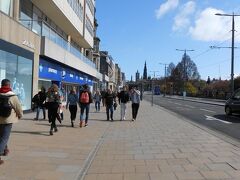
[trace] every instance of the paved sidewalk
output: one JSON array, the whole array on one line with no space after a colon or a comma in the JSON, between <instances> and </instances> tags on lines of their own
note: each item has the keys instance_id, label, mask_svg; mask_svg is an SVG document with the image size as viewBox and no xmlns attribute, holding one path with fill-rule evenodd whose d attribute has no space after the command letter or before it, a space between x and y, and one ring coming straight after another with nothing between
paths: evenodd
<instances>
[{"instance_id":1,"label":"paved sidewalk","mask_svg":"<svg viewBox=\"0 0 240 180\"><path fill-rule=\"evenodd\" d=\"M47 120L33 121L36 113L25 114L23 119L18 123L14 125L9 144L10 152L9 157L2 157L5 161L4 165L0 166L0 180L68 180L77 179L82 172L85 165L88 161L89 156L96 146L109 125L109 122L105 121L106 117L104 109L99 113L95 113L92 107L90 114L89 127L79 128L79 109L78 111L77 120L73 129L70 125L70 116L68 111L64 111L64 120L61 126L58 122L59 131L52 136L49 136L49 131L50 127ZM42 115L41 111L40 115Z\"/></svg>"},{"instance_id":2,"label":"paved sidewalk","mask_svg":"<svg viewBox=\"0 0 240 180\"><path fill-rule=\"evenodd\" d=\"M11 151L3 166L0 166L0 179L15 180L39 180L43 179L54 180L72 180L76 179L93 180L170 180L202 179L240 179L240 148L227 142L165 110L158 106L151 107L150 102L142 101L137 121L134 122L130 121L130 109L129 109L126 121L119 121L109 122L105 121L106 116L103 110L99 113L91 112L90 117L89 127L80 129L79 127L71 128L69 120L67 121L68 113L65 113L65 119L62 126L54 136L49 136L49 126L46 120L39 122L28 120L33 118L33 114L24 115L26 119L15 125L11 137L9 146ZM115 119L119 119L119 106L116 114Z\"/></svg>"},{"instance_id":3,"label":"paved sidewalk","mask_svg":"<svg viewBox=\"0 0 240 180\"><path fill-rule=\"evenodd\" d=\"M136 122L129 123L129 121L118 123L112 123L104 138L104 142L100 147L85 177L85 180L170 180L203 179L240 179L240 148L228 143L221 139L174 115L157 106L150 107L150 103L143 101L141 105L139 116Z\"/></svg>"}]
</instances>

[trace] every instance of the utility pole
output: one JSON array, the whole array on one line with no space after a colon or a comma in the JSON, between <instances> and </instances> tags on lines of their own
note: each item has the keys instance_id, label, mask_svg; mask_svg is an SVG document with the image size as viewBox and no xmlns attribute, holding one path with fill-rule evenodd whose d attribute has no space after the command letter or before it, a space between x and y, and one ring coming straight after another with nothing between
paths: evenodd
<instances>
[{"instance_id":1,"label":"utility pole","mask_svg":"<svg viewBox=\"0 0 240 180\"><path fill-rule=\"evenodd\" d=\"M167 67L168 64L160 63L158 63L165 66L165 83L164 96L165 98L166 94L167 82L167 81L166 77L167 79L166 75Z\"/></svg>"},{"instance_id":2,"label":"utility pole","mask_svg":"<svg viewBox=\"0 0 240 180\"><path fill-rule=\"evenodd\" d=\"M184 60L183 58L184 62L184 68L183 83L183 87L184 85L183 90L183 96L185 99L186 94L186 90L185 86L186 80L186 59L187 55L186 52L189 51L195 51L192 49L176 49L176 51L183 51L184 53Z\"/></svg>"},{"instance_id":3,"label":"utility pole","mask_svg":"<svg viewBox=\"0 0 240 180\"><path fill-rule=\"evenodd\" d=\"M234 49L235 49L234 45L235 39L234 40L235 36L235 19L234 21L235 16L240 16L240 13L239 15L232 13L234 14L224 14L218 13L214 15L221 16L225 16L232 17L232 39L231 54L231 94L233 94L234 90Z\"/></svg>"}]
</instances>

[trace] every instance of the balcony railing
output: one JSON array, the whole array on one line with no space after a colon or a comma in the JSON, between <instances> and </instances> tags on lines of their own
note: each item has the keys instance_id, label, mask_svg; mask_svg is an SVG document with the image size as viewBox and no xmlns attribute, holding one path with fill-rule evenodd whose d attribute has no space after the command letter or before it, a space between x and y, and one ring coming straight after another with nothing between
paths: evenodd
<instances>
[{"instance_id":1,"label":"balcony railing","mask_svg":"<svg viewBox=\"0 0 240 180\"><path fill-rule=\"evenodd\" d=\"M91 66L91 67L96 68L96 64L95 64L89 59L80 52L80 50L79 50L72 45L63 37L55 30L49 25L46 22L30 20L19 20L25 27L38 34L41 36L45 37L69 52L75 56L79 59ZM38 23L39 27L35 25L37 25Z\"/></svg>"}]
</instances>

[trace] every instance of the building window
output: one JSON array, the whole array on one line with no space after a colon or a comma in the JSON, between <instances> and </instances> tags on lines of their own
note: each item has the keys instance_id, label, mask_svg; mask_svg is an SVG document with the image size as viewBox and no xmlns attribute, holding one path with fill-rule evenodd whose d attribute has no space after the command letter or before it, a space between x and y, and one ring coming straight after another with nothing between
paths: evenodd
<instances>
[{"instance_id":1,"label":"building window","mask_svg":"<svg viewBox=\"0 0 240 180\"><path fill-rule=\"evenodd\" d=\"M79 18L82 22L83 20L83 7L79 0L67 0L68 3L72 9Z\"/></svg>"},{"instance_id":2,"label":"building window","mask_svg":"<svg viewBox=\"0 0 240 180\"><path fill-rule=\"evenodd\" d=\"M88 0L86 1L89 8L93 16L94 16L94 5L92 1L93 0Z\"/></svg>"},{"instance_id":3,"label":"building window","mask_svg":"<svg viewBox=\"0 0 240 180\"><path fill-rule=\"evenodd\" d=\"M0 80L5 79L9 79L11 82L11 86L13 91L18 97L21 103L23 110L31 109L32 86L32 60L26 58L18 55L7 52L3 50L0 50Z\"/></svg>"},{"instance_id":4,"label":"building window","mask_svg":"<svg viewBox=\"0 0 240 180\"><path fill-rule=\"evenodd\" d=\"M21 0L20 3L20 19L19 19L22 24L27 28L31 30L32 30L33 22L32 24L33 20L33 3L32 5L31 1L27 0Z\"/></svg>"},{"instance_id":5,"label":"building window","mask_svg":"<svg viewBox=\"0 0 240 180\"><path fill-rule=\"evenodd\" d=\"M12 0L0 0L0 11L1 11L10 16L12 16L13 4Z\"/></svg>"},{"instance_id":6,"label":"building window","mask_svg":"<svg viewBox=\"0 0 240 180\"><path fill-rule=\"evenodd\" d=\"M86 16L86 27L89 32L90 33L93 38L94 36L94 29L92 24L88 16Z\"/></svg>"}]
</instances>

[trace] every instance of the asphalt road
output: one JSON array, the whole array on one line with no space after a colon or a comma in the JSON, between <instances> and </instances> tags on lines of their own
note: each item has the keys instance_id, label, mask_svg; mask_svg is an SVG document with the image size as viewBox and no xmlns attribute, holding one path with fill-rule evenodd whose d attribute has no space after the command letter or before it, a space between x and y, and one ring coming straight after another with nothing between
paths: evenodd
<instances>
[{"instance_id":1,"label":"asphalt road","mask_svg":"<svg viewBox=\"0 0 240 180\"><path fill-rule=\"evenodd\" d=\"M190 120L205 126L213 130L216 130L228 135L239 140L240 140L240 115L226 116L224 110L224 106L222 106L207 104L196 102L186 101L182 99L171 99L166 97L158 96L154 96L154 104L160 105L161 106L182 116ZM145 95L144 98L145 99L151 102L152 98L151 95Z\"/></svg>"}]
</instances>

